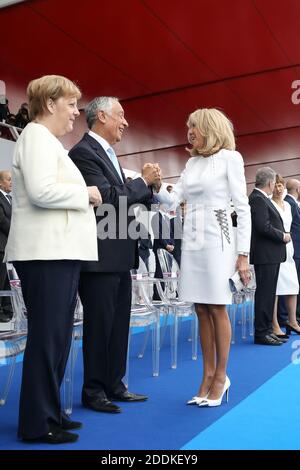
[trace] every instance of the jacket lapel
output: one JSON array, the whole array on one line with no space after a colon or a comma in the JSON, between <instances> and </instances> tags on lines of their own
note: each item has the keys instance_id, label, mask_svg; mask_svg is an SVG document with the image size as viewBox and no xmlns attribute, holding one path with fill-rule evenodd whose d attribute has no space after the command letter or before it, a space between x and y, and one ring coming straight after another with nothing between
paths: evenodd
<instances>
[{"instance_id":1,"label":"jacket lapel","mask_svg":"<svg viewBox=\"0 0 300 470\"><path fill-rule=\"evenodd\" d=\"M123 184L123 182L120 177L118 173L110 159L101 145L92 137L87 133L86 133L84 137L95 152L99 158L101 158L110 169L118 180L119 182ZM126 178L121 167L120 167L124 181L124 183Z\"/></svg>"},{"instance_id":2,"label":"jacket lapel","mask_svg":"<svg viewBox=\"0 0 300 470\"><path fill-rule=\"evenodd\" d=\"M2 200L3 202L4 200L4 207L6 214L8 214L10 217L11 211L11 205L5 196L0 192L0 196Z\"/></svg>"},{"instance_id":3,"label":"jacket lapel","mask_svg":"<svg viewBox=\"0 0 300 470\"><path fill-rule=\"evenodd\" d=\"M276 209L275 205L271 202L271 200L262 194L257 191L261 197L265 198L266 201L271 210L276 213L276 214L280 219L282 223L283 229L284 231L284 227L283 220L282 220L280 212Z\"/></svg>"}]
</instances>

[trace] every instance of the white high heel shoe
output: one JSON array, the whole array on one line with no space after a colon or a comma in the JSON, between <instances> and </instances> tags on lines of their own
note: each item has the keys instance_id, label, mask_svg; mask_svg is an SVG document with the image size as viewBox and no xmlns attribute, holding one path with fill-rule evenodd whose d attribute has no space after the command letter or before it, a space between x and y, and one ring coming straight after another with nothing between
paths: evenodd
<instances>
[{"instance_id":1,"label":"white high heel shoe","mask_svg":"<svg viewBox=\"0 0 300 470\"><path fill-rule=\"evenodd\" d=\"M208 395L207 395L203 397L195 396L191 398L193 399L188 400L186 404L189 405L200 405L201 402L207 399Z\"/></svg>"},{"instance_id":2,"label":"white high heel shoe","mask_svg":"<svg viewBox=\"0 0 300 470\"><path fill-rule=\"evenodd\" d=\"M229 398L229 390L231 383L227 375L226 377L224 387L221 395L219 398L214 400L210 399L207 398L199 403L198 406L203 407L205 406L212 407L220 406L221 405L224 394L226 394L226 401L228 404Z\"/></svg>"}]
</instances>

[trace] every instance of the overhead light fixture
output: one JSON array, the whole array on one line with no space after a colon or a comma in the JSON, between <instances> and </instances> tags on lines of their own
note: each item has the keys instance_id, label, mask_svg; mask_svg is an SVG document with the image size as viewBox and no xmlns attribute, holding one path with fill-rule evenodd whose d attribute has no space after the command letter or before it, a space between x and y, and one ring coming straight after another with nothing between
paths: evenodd
<instances>
[{"instance_id":1,"label":"overhead light fixture","mask_svg":"<svg viewBox=\"0 0 300 470\"><path fill-rule=\"evenodd\" d=\"M20 3L26 0L0 0L0 8L2 8L18 3Z\"/></svg>"}]
</instances>

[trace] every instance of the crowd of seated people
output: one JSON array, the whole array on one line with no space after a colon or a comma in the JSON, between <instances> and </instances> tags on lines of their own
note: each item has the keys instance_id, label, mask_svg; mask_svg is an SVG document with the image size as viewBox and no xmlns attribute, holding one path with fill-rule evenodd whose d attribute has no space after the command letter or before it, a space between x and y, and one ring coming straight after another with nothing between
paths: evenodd
<instances>
[{"instance_id":1,"label":"crowd of seated people","mask_svg":"<svg viewBox=\"0 0 300 470\"><path fill-rule=\"evenodd\" d=\"M6 97L5 103L0 103L0 122L6 123L19 129L24 129L30 121L29 116L28 105L26 102L22 103L19 109L16 114L12 113L9 108L9 101ZM14 140L12 135L7 127L1 126L0 129L0 137L4 138L8 140Z\"/></svg>"}]
</instances>

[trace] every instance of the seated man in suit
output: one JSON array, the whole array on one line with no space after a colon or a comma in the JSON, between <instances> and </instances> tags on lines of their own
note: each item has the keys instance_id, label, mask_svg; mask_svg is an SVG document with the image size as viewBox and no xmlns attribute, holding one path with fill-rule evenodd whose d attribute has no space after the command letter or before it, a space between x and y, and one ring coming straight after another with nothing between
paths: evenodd
<instances>
[{"instance_id":1,"label":"seated man in suit","mask_svg":"<svg viewBox=\"0 0 300 470\"><path fill-rule=\"evenodd\" d=\"M109 97L96 97L85 109L89 131L71 150L69 155L81 172L87 184L97 186L102 196L103 204L101 211L97 210L99 261L83 263L79 291L84 311L83 339L84 381L82 392L82 405L96 411L118 413L122 409L111 401L145 401L147 396L129 392L122 381L126 371L126 363L132 291L130 270L138 267L138 237L134 238L130 236L130 227L137 225L132 207L138 203L150 205L152 201L152 192L151 185L159 179L160 173L158 166L150 164L144 165L141 177L127 181L112 147L121 140L123 132L128 126L123 109L117 98Z\"/></svg>"},{"instance_id":2,"label":"seated man in suit","mask_svg":"<svg viewBox=\"0 0 300 470\"><path fill-rule=\"evenodd\" d=\"M156 266L155 277L162 278L163 274L160 266L159 259L157 254L157 250L162 248L169 252L174 258L180 267L180 261L181 251L176 245L175 234L178 238L179 234L176 226L176 235L174 231L175 227L174 222L176 217L168 213L163 204L159 204L159 211L154 214L151 221L152 228L154 236L153 249L155 256ZM153 296L154 300L159 300L160 298L155 285L154 288L154 294ZM164 284L162 284L162 288L164 289ZM181 226L180 229L181 232Z\"/></svg>"},{"instance_id":3,"label":"seated man in suit","mask_svg":"<svg viewBox=\"0 0 300 470\"><path fill-rule=\"evenodd\" d=\"M282 344L278 337L272 333L272 320L280 263L285 261L286 257L286 249L285 244L289 242L291 238L289 233L285 233L283 223L279 213L269 199L274 190L276 174L274 170L268 167L264 167L257 170L256 177L255 188L249 196L249 203L251 207L252 229L250 255L250 263L254 265L256 278L255 307L255 334L254 343L259 344L278 346Z\"/></svg>"},{"instance_id":4,"label":"seated man in suit","mask_svg":"<svg viewBox=\"0 0 300 470\"><path fill-rule=\"evenodd\" d=\"M10 290L10 288L6 268L6 264L1 261L3 261L5 249L10 228L11 216L11 195L12 183L10 171L1 171L0 174L0 290ZM0 297L0 322L8 322L12 317L12 309L11 302L9 297Z\"/></svg>"},{"instance_id":5,"label":"seated man in suit","mask_svg":"<svg viewBox=\"0 0 300 470\"><path fill-rule=\"evenodd\" d=\"M149 269L149 264L150 250L154 248L152 243L151 236L147 229L143 223L139 223L137 229L137 230L140 234L140 236L138 240L138 250L139 256L143 261L144 262L147 269L148 271Z\"/></svg>"}]
</instances>

